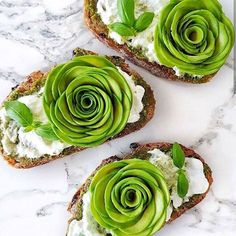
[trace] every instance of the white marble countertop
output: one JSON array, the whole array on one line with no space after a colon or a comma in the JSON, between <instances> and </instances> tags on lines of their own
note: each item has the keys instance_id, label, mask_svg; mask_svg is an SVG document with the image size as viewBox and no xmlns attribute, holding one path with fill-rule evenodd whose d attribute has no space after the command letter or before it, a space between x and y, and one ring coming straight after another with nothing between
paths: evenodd
<instances>
[{"instance_id":1,"label":"white marble countertop","mask_svg":"<svg viewBox=\"0 0 236 236\"><path fill-rule=\"evenodd\" d=\"M231 56L226 64L211 83L200 85L191 85L163 80L155 77L143 70L132 65L152 86L157 100L157 109L154 119L143 129L126 137L101 146L30 170L18 170L8 166L6 162L0 159L0 236L12 236L16 235L27 236L61 236L65 235L69 215L66 210L68 204L76 190L102 159L114 154L120 154L129 152L129 144L133 142L177 141L193 148L207 160L213 170L214 178L214 183L208 196L203 202L170 225L166 226L158 235L163 236L187 235L196 236L234 236L236 231L236 158L234 146L236 142L236 98L233 94L233 57ZM72 49L78 46L93 50L102 53L114 54L114 52L98 42L84 25L82 18L82 0L0 0L0 100L2 101L10 91L11 87L15 85L31 72L38 69L45 70L55 64L65 61L71 57ZM226 12L233 20L233 0L222 0Z\"/></svg>"}]
</instances>

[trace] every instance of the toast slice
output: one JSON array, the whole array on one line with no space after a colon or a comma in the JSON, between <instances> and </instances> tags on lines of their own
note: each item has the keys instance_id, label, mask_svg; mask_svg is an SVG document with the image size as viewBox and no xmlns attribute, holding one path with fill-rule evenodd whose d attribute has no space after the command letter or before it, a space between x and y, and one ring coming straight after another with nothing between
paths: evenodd
<instances>
[{"instance_id":1,"label":"toast slice","mask_svg":"<svg viewBox=\"0 0 236 236\"><path fill-rule=\"evenodd\" d=\"M126 127L117 135L111 139L122 137L138 130L145 126L148 121L150 121L154 114L155 106L156 101L155 100L153 92L150 86L145 82L141 76L130 68L125 62L122 58L115 56L107 57L108 61L109 60L128 74L133 76L133 79L137 85L141 85L145 90L144 96L142 100L144 107L140 114L140 118L137 122L131 123L127 123ZM83 150L84 148L73 146L66 148L58 155L54 155L52 156L48 155L44 155L39 158L31 158L14 156L10 156L6 154L4 150L1 141L0 143L0 152L8 163L14 167L19 168L29 168L44 164L62 157L66 155L72 154ZM23 96L28 95L40 90L43 85L45 84L47 76L47 71L46 73L39 71L37 71L28 76L25 81L24 81L12 89L12 91L9 95L4 102L7 101L12 101L17 99ZM74 56L91 55L95 55L96 53L78 48L73 51ZM2 139L2 135L0 131L0 139Z\"/></svg>"},{"instance_id":2,"label":"toast slice","mask_svg":"<svg viewBox=\"0 0 236 236\"><path fill-rule=\"evenodd\" d=\"M169 152L173 144L164 142L158 142L156 143L152 143L143 145L136 143L131 144L130 146L132 153L128 155L123 157L113 156L107 159L103 160L101 164L97 168L79 189L73 197L71 202L67 210L72 214L71 220L70 218L69 223L75 220L81 220L83 216L83 199L82 201L83 196L88 190L93 178L98 171L100 169L106 165L113 162L128 159L139 158L137 159L147 160L150 156L147 155L147 152L155 149L159 149L163 152ZM208 192L213 181L212 172L209 166L205 163L204 159L191 149L188 148L181 145L183 151L186 157L195 158L199 160L203 163L204 173L205 177L209 184L208 189L204 193L200 194L196 194L189 198L189 201L185 202L179 207L176 209L174 208L172 213L167 223L170 223L179 217L187 211L202 201L206 196Z\"/></svg>"},{"instance_id":3,"label":"toast slice","mask_svg":"<svg viewBox=\"0 0 236 236\"><path fill-rule=\"evenodd\" d=\"M122 44L117 43L116 41L109 37L109 31L108 27L102 20L100 16L97 11L97 4L98 0L84 0L84 15L85 21L87 25L94 35L102 42L113 49L120 53L125 57L137 65L144 68L156 76L170 80L187 82L196 84L205 83L209 81L214 77L215 73L213 74L202 76L204 77L193 76L186 74L180 76L175 73L174 69L161 65L156 62L150 62L147 57L143 55L141 51L135 48L130 47L126 43Z\"/></svg>"}]
</instances>

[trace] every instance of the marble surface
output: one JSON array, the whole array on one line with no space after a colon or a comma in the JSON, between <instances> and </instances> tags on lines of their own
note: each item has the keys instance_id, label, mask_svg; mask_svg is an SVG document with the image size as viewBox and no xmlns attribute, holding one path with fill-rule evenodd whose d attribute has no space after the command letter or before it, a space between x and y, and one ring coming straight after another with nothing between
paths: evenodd
<instances>
[{"instance_id":1,"label":"marble surface","mask_svg":"<svg viewBox=\"0 0 236 236\"><path fill-rule=\"evenodd\" d=\"M133 65L152 86L157 100L157 110L154 118L144 129L122 139L116 140L108 144L76 154L40 167L28 170L17 170L12 168L0 158L0 236L22 235L27 236L64 236L69 216L66 209L75 191L102 159L114 154L120 155L129 152L129 144L133 142L145 143L162 140L167 141L177 141L193 148L206 159L212 168L214 175L214 183L208 196L203 202L170 225L168 225L157 235L161 236L188 235L214 236L235 235L236 229L236 156L234 150L236 139L236 98L233 94L233 59L232 54L228 61L212 82L202 85L191 85L167 81L153 76L147 72ZM71 57L72 49L78 46L93 50L101 53L116 54L97 41L85 26L82 19L82 0L0 0L0 100L2 101L10 91L11 87L21 81L26 75L35 70L46 70L57 63L63 62ZM222 0L225 11L233 20L233 0Z\"/></svg>"}]
</instances>

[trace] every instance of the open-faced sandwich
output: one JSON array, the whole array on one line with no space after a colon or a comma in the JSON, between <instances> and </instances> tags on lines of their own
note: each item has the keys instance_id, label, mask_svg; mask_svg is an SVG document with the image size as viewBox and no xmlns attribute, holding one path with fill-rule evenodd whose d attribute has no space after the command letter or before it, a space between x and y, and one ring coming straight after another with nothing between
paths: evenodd
<instances>
[{"instance_id":1,"label":"open-faced sandwich","mask_svg":"<svg viewBox=\"0 0 236 236\"><path fill-rule=\"evenodd\" d=\"M166 223L170 223L202 200L208 192L213 180L211 170L201 157L192 150L178 144L162 143L154 143L145 145L132 144L133 153L121 158L114 156L104 160L75 194L69 207L72 217L69 221L67 236L97 236L101 235L122 236L149 236L153 235L161 229Z\"/></svg>"},{"instance_id":2,"label":"open-faced sandwich","mask_svg":"<svg viewBox=\"0 0 236 236\"><path fill-rule=\"evenodd\" d=\"M106 44L121 53L136 64L145 68L155 75L172 80L179 80L194 83L203 83L209 81L218 71L224 64L234 44L234 28L230 20L226 17L218 0L113 0L85 0L85 19L88 26L97 37L99 39Z\"/></svg>"},{"instance_id":3,"label":"open-faced sandwich","mask_svg":"<svg viewBox=\"0 0 236 236\"><path fill-rule=\"evenodd\" d=\"M155 106L155 101L153 93L149 85L119 57L111 57L99 56L91 52L80 49L74 51L75 56L73 59L52 69L49 73L37 72L31 74L27 79L14 89L3 103L0 109L0 150L6 160L15 167L20 168L28 168L43 164L61 157L65 155L77 152L89 147L93 147L115 138L123 136L140 129L153 117Z\"/></svg>"}]
</instances>

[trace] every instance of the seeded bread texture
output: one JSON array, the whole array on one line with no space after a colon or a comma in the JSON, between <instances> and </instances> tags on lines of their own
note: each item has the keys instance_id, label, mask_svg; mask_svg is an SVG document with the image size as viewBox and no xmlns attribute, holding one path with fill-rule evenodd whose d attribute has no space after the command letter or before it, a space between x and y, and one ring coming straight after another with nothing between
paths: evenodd
<instances>
[{"instance_id":1,"label":"seeded bread texture","mask_svg":"<svg viewBox=\"0 0 236 236\"><path fill-rule=\"evenodd\" d=\"M214 76L214 74L205 76L201 78L194 77L188 76L190 75L178 76L176 75L174 70L165 66L159 64L155 62L151 62L143 55L141 51L131 47L126 44L121 45L119 44L109 37L109 31L107 26L102 21L100 16L97 12L97 4L98 0L84 0L84 16L86 24L96 37L102 42L120 53L125 57L137 65L143 67L151 73L155 75L169 80L180 81L197 84L205 83L211 80Z\"/></svg>"},{"instance_id":2,"label":"seeded bread texture","mask_svg":"<svg viewBox=\"0 0 236 236\"><path fill-rule=\"evenodd\" d=\"M138 130L145 126L148 121L150 121L154 114L155 106L156 101L155 100L153 92L150 86L145 82L141 76L130 68L125 62L125 60L119 57L112 57L106 57L111 61L117 66L118 66L125 72L132 76L136 84L140 85L145 88L145 93L142 101L144 105L144 109L140 114L140 120L134 123L128 123L123 131L111 139L122 137ZM44 164L49 162L63 157L66 155L72 154L83 150L83 148L72 146L65 149L58 155L45 155L39 158L31 159L26 157L10 156L5 153L2 146L0 141L0 152L4 158L8 163L14 167L19 168L29 168ZM30 76L28 76L25 81L24 81L14 88L5 101L15 100L22 96L29 95L39 90L44 85L46 80L47 74L40 71L32 73ZM78 48L73 51L74 56L97 54L96 53ZM1 132L0 134L0 140L2 137Z\"/></svg>"},{"instance_id":3,"label":"seeded bread texture","mask_svg":"<svg viewBox=\"0 0 236 236\"><path fill-rule=\"evenodd\" d=\"M109 158L102 161L102 162L80 188L73 197L73 198L67 210L72 214L71 220L70 218L69 223L74 219L81 220L83 216L82 214L83 206L83 202L82 200L83 196L89 189L92 179L99 169L111 162L127 159L140 158L138 159L148 160L151 155L146 153L156 148L164 152L167 152L171 150L172 144L163 142L157 142L159 143L154 143L143 145L136 143L130 145L131 149L133 150L131 154L123 157L113 156ZM202 194L197 194L192 196L189 201L184 203L178 208L173 210L170 220L166 223L170 223L190 209L202 201L206 196L209 191L211 185L213 181L212 172L209 166L205 163L204 159L191 149L188 148L181 145L186 157L189 157L199 159L203 163L204 167L204 173L207 180L209 184L209 186L206 192Z\"/></svg>"}]
</instances>

